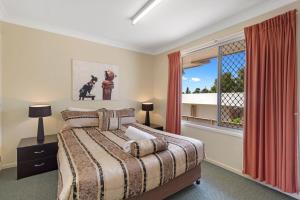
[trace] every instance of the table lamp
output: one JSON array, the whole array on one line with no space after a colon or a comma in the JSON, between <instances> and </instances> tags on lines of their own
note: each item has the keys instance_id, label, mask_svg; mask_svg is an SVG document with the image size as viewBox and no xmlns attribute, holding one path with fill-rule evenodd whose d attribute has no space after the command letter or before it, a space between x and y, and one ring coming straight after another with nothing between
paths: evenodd
<instances>
[{"instance_id":1,"label":"table lamp","mask_svg":"<svg viewBox=\"0 0 300 200\"><path fill-rule=\"evenodd\" d=\"M153 103L142 103L142 110L145 111L146 111L145 122L144 124L147 126L150 126L150 118L149 111L153 111L154 107Z\"/></svg>"},{"instance_id":2,"label":"table lamp","mask_svg":"<svg viewBox=\"0 0 300 200\"><path fill-rule=\"evenodd\" d=\"M52 112L51 111L51 106L49 105L31 105L33 106L29 106L29 117L34 118L39 118L38 123L37 137L37 141L38 143L42 143L44 140L44 130L43 121L43 117L51 116Z\"/></svg>"}]
</instances>

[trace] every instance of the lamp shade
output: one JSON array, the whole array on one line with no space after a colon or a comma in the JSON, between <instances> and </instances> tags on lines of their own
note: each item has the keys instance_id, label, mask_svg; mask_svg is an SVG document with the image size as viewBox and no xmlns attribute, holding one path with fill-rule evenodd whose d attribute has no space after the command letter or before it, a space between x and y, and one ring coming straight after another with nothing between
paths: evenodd
<instances>
[{"instance_id":1,"label":"lamp shade","mask_svg":"<svg viewBox=\"0 0 300 200\"><path fill-rule=\"evenodd\" d=\"M29 117L35 118L40 117L46 117L51 115L52 114L51 110L51 106L49 105L31 105L33 106L29 106Z\"/></svg>"},{"instance_id":2,"label":"lamp shade","mask_svg":"<svg viewBox=\"0 0 300 200\"><path fill-rule=\"evenodd\" d=\"M145 111L153 111L154 107L153 103L142 103L142 110Z\"/></svg>"}]
</instances>

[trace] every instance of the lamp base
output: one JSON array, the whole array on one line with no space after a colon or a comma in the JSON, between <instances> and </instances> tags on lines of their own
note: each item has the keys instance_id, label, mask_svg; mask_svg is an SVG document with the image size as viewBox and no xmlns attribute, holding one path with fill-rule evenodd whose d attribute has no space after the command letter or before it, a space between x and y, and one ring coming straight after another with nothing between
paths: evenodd
<instances>
[{"instance_id":1,"label":"lamp base","mask_svg":"<svg viewBox=\"0 0 300 200\"><path fill-rule=\"evenodd\" d=\"M146 111L145 122L144 124L147 126L150 126L150 118L149 111Z\"/></svg>"},{"instance_id":2,"label":"lamp base","mask_svg":"<svg viewBox=\"0 0 300 200\"><path fill-rule=\"evenodd\" d=\"M44 133L43 118L41 117L39 117L38 124L37 138L37 142L39 143L43 143L44 141Z\"/></svg>"}]
</instances>

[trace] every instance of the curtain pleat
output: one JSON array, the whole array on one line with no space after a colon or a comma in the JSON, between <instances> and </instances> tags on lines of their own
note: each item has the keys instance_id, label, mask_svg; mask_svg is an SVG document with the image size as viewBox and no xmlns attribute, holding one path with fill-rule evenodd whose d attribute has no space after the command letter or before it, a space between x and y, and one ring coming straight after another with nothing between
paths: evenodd
<instances>
[{"instance_id":1,"label":"curtain pleat","mask_svg":"<svg viewBox=\"0 0 300 200\"><path fill-rule=\"evenodd\" d=\"M168 85L167 107L166 122L166 131L172 133L176 134L180 134L181 130L181 106L182 84L181 80L182 72L181 63L180 58L181 60L180 52L175 52L168 55L169 63Z\"/></svg>"},{"instance_id":2,"label":"curtain pleat","mask_svg":"<svg viewBox=\"0 0 300 200\"><path fill-rule=\"evenodd\" d=\"M245 102L244 153L244 173L249 175L255 179L277 187L285 192L293 193L298 192L298 139L297 114L298 110L297 89L296 24L296 9L258 24L245 28L246 46L246 60L247 64L246 68L245 85L246 98Z\"/></svg>"}]
</instances>

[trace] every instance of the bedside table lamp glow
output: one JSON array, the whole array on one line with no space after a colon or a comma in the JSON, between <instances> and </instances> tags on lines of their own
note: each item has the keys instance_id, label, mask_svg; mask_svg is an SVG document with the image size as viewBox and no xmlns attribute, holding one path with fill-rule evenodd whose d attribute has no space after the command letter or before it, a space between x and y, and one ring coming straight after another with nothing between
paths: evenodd
<instances>
[{"instance_id":1,"label":"bedside table lamp glow","mask_svg":"<svg viewBox=\"0 0 300 200\"><path fill-rule=\"evenodd\" d=\"M37 139L38 142L41 143L44 141L44 130L43 121L43 117L51 116L52 112L51 111L51 106L49 105L31 105L33 106L29 106L29 117L34 118L39 118L38 122Z\"/></svg>"},{"instance_id":2,"label":"bedside table lamp glow","mask_svg":"<svg viewBox=\"0 0 300 200\"><path fill-rule=\"evenodd\" d=\"M153 103L142 103L142 110L145 111L146 111L145 124L146 126L150 126L150 118L149 111L153 111L154 110L154 106Z\"/></svg>"}]
</instances>

